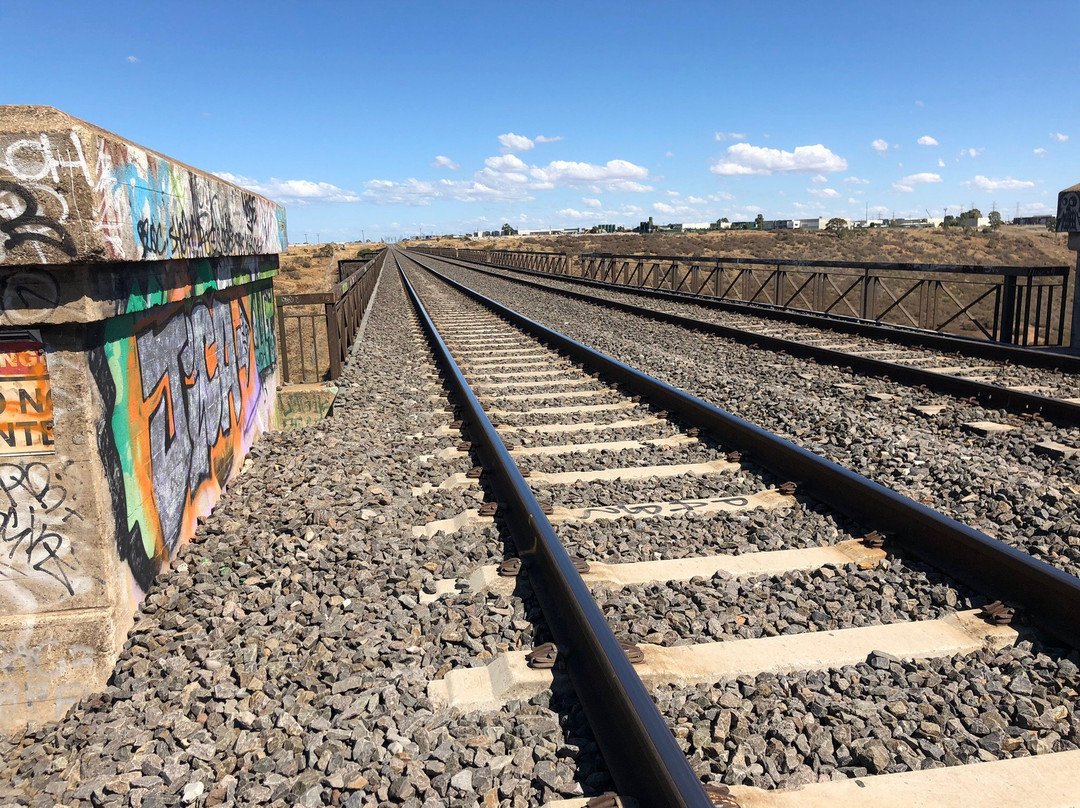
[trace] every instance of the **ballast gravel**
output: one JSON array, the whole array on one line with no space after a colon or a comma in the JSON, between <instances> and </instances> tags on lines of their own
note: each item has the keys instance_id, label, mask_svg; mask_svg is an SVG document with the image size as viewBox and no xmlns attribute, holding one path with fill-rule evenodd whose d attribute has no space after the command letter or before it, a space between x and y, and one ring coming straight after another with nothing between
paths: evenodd
<instances>
[{"instance_id":1,"label":"ballast gravel","mask_svg":"<svg viewBox=\"0 0 1080 808\"><path fill-rule=\"evenodd\" d=\"M1080 455L1059 459L1036 451L1036 445L1046 440L1080 448L1080 427L1045 423L879 379L854 375L850 370L815 363L606 309L595 304L575 301L441 262L439 270L524 314L813 451L1077 576L1080 572ZM991 421L1017 427L1012 431L985 438L965 428L966 422ZM1058 388L1080 397L1080 380L1071 374L1058 374ZM944 403L945 411L930 417L912 411L913 406ZM1023 380L1036 384L1042 371L1031 371ZM891 401L874 401L868 394L892 394Z\"/></svg>"},{"instance_id":2,"label":"ballast gravel","mask_svg":"<svg viewBox=\"0 0 1080 808\"><path fill-rule=\"evenodd\" d=\"M413 526L478 506L487 486L413 496L413 487L440 482L475 465L470 454L437 457L462 436L434 434L452 419L395 271L388 261L364 340L353 352L332 419L304 430L265 437L256 445L249 468L150 590L106 690L75 705L63 720L0 739L0 803L43 807L273 805L432 808L445 805L519 808L613 788L579 705L565 686L489 714L436 709L426 697L427 683L458 667L484 665L496 654L550 640L525 579L511 597L464 590L421 604L437 579L466 577L478 565L499 563L510 550L500 521L430 538L412 536ZM1001 652L904 664L880 655L836 672L746 677L710 686L657 689L658 704L703 779L768 787L1076 748L1077 659L1027 643ZM604 594L619 630L670 644L921 617L967 606L973 599L916 567L891 557L885 566L768 578L697 581ZM607 560L641 560L814 546L860 535L863 528L802 501L789 510L559 526L559 534L576 555ZM781 482L751 470L685 481L590 484L549 492L548 502L576 503L709 492L752 491ZM565 424L646 416L648 407L567 415ZM871 614L870 592L888 599L887 612ZM550 423L551 415L521 414L517 423ZM633 459L666 462L649 449ZM863 587L841 587L843 578L861 580ZM1062 510L1070 496L1054 487ZM696 448L711 460L723 451Z\"/></svg>"},{"instance_id":3,"label":"ballast gravel","mask_svg":"<svg viewBox=\"0 0 1080 808\"><path fill-rule=\"evenodd\" d=\"M430 582L503 560L506 540L496 526L467 528L451 537L413 538L411 527L424 520L411 488L471 468L472 460L412 462L418 453L454 446L455 438L427 438L451 419L423 376L432 370L430 355L417 349L417 328L391 261L385 270L363 342L354 350L332 418L303 430L266 436L257 443L247 470L147 594L106 690L75 705L62 720L0 740L0 805L67 806L371 806L529 806L611 788L582 713L571 703L548 708L549 694L488 715L434 708L426 695L427 684L453 668L486 664L498 652L527 648L549 639L531 599L462 592L420 605L419 594Z\"/></svg>"}]
</instances>

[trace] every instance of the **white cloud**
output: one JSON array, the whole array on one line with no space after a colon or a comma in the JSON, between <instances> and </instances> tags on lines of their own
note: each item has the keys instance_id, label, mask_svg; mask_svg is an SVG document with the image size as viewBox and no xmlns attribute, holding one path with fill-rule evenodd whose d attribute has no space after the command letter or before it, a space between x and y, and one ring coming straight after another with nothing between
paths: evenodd
<instances>
[{"instance_id":1,"label":"white cloud","mask_svg":"<svg viewBox=\"0 0 1080 808\"><path fill-rule=\"evenodd\" d=\"M555 161L544 166L530 165L514 154L507 153L486 158L482 169L474 173L472 180L455 180L421 181L413 178L403 181L376 179L365 182L362 195L353 194L346 201L365 201L377 204L397 204L415 206L426 206L442 199L463 202L515 202L532 200L534 192L554 189L558 187L577 188L596 194L611 192L651 192L652 187L641 182L648 177L648 169L623 160L612 160L602 165L581 162ZM596 214L603 207L600 199L584 198L583 203ZM450 167L438 157L434 166Z\"/></svg>"},{"instance_id":2,"label":"white cloud","mask_svg":"<svg viewBox=\"0 0 1080 808\"><path fill-rule=\"evenodd\" d=\"M460 169L460 165L456 163L449 157L439 154L431 164L432 167L439 168L446 168L452 170L456 170Z\"/></svg>"},{"instance_id":3,"label":"white cloud","mask_svg":"<svg viewBox=\"0 0 1080 808\"><path fill-rule=\"evenodd\" d=\"M825 188L821 189L817 188L813 188L808 190L810 194L820 198L838 198L842 195L833 188Z\"/></svg>"},{"instance_id":4,"label":"white cloud","mask_svg":"<svg viewBox=\"0 0 1080 808\"><path fill-rule=\"evenodd\" d=\"M672 197L678 197L681 195L679 191L673 190L668 190L664 192L667 196Z\"/></svg>"},{"instance_id":5,"label":"white cloud","mask_svg":"<svg viewBox=\"0 0 1080 808\"><path fill-rule=\"evenodd\" d=\"M565 138L562 136L558 136L548 137L540 135L535 138L535 143L549 143L561 141Z\"/></svg>"},{"instance_id":6,"label":"white cloud","mask_svg":"<svg viewBox=\"0 0 1080 808\"><path fill-rule=\"evenodd\" d=\"M1035 183L1031 181L1016 180L1010 177L1006 177L1001 179L995 178L991 178L981 175L976 175L973 179L964 183L967 186L972 189L986 192L1001 190L1015 190L1035 187Z\"/></svg>"},{"instance_id":7,"label":"white cloud","mask_svg":"<svg viewBox=\"0 0 1080 808\"><path fill-rule=\"evenodd\" d=\"M665 157L669 158L674 157L674 153L670 151L665 152Z\"/></svg>"},{"instance_id":8,"label":"white cloud","mask_svg":"<svg viewBox=\"0 0 1080 808\"><path fill-rule=\"evenodd\" d=\"M827 179L823 174L818 174L813 177L811 181L818 184L822 184L827 183Z\"/></svg>"},{"instance_id":9,"label":"white cloud","mask_svg":"<svg viewBox=\"0 0 1080 808\"><path fill-rule=\"evenodd\" d=\"M1050 135L1051 138L1059 142L1065 142L1069 140L1069 136L1065 134L1058 132L1051 132Z\"/></svg>"},{"instance_id":10,"label":"white cloud","mask_svg":"<svg viewBox=\"0 0 1080 808\"><path fill-rule=\"evenodd\" d=\"M938 146L939 144L937 140L931 136L925 135L918 138L917 143L923 146Z\"/></svg>"},{"instance_id":11,"label":"white cloud","mask_svg":"<svg viewBox=\"0 0 1080 808\"><path fill-rule=\"evenodd\" d=\"M920 100L915 100L915 105L919 107L924 107L924 102Z\"/></svg>"},{"instance_id":12,"label":"white cloud","mask_svg":"<svg viewBox=\"0 0 1080 808\"><path fill-rule=\"evenodd\" d=\"M384 180L371 180L365 183L364 200L378 204L399 204L413 206L426 206L437 200L447 199L463 202L506 202L531 200L526 188L520 184L509 184L499 187L476 181L443 179L435 182L420 181L411 178L403 182Z\"/></svg>"},{"instance_id":13,"label":"white cloud","mask_svg":"<svg viewBox=\"0 0 1080 808\"><path fill-rule=\"evenodd\" d=\"M728 201L732 201L736 199L735 195L725 191L721 191L709 195L708 200L713 202Z\"/></svg>"},{"instance_id":14,"label":"white cloud","mask_svg":"<svg viewBox=\"0 0 1080 808\"><path fill-rule=\"evenodd\" d=\"M796 147L793 152L755 146L745 143L738 143L727 148L727 157L710 168L712 172L721 175L770 175L777 172L799 172L828 173L845 170L848 162L820 144Z\"/></svg>"},{"instance_id":15,"label":"white cloud","mask_svg":"<svg viewBox=\"0 0 1080 808\"><path fill-rule=\"evenodd\" d=\"M686 198L686 203L693 205L699 205L706 204L708 200L704 198L695 196L690 196Z\"/></svg>"},{"instance_id":16,"label":"white cloud","mask_svg":"<svg viewBox=\"0 0 1080 808\"><path fill-rule=\"evenodd\" d=\"M677 208L662 202L653 203L653 209L658 212L671 215L676 213Z\"/></svg>"},{"instance_id":17,"label":"white cloud","mask_svg":"<svg viewBox=\"0 0 1080 808\"><path fill-rule=\"evenodd\" d=\"M318 182L307 180L284 180L272 177L266 182L225 172L215 172L215 175L226 181L240 186L281 203L299 205L303 205L315 202L359 202L362 198L356 193L325 182Z\"/></svg>"},{"instance_id":18,"label":"white cloud","mask_svg":"<svg viewBox=\"0 0 1080 808\"><path fill-rule=\"evenodd\" d=\"M974 158L979 156L985 151L985 147L979 147L977 148L969 148L961 150L960 157L965 157Z\"/></svg>"},{"instance_id":19,"label":"white cloud","mask_svg":"<svg viewBox=\"0 0 1080 808\"><path fill-rule=\"evenodd\" d=\"M1028 215L1053 214L1053 206L1043 202L1036 202L1032 203L1025 203L1020 205L1020 213Z\"/></svg>"},{"instance_id":20,"label":"white cloud","mask_svg":"<svg viewBox=\"0 0 1080 808\"><path fill-rule=\"evenodd\" d=\"M598 216L597 212L592 210L588 211L581 211L571 208L565 208L557 211L556 215L564 218L581 219L591 219L595 220Z\"/></svg>"},{"instance_id":21,"label":"white cloud","mask_svg":"<svg viewBox=\"0 0 1080 808\"><path fill-rule=\"evenodd\" d=\"M1037 148L1032 151L1034 155L1040 158L1044 158L1047 154L1047 150L1044 148Z\"/></svg>"},{"instance_id":22,"label":"white cloud","mask_svg":"<svg viewBox=\"0 0 1080 808\"><path fill-rule=\"evenodd\" d=\"M888 141L879 138L872 141L871 145L874 150L880 153L883 153L887 151L889 147Z\"/></svg>"},{"instance_id":23,"label":"white cloud","mask_svg":"<svg viewBox=\"0 0 1080 808\"><path fill-rule=\"evenodd\" d=\"M519 158L512 154L497 156L493 156L485 159L485 166L493 171L497 173L518 172L523 172L528 170L529 166Z\"/></svg>"},{"instance_id":24,"label":"white cloud","mask_svg":"<svg viewBox=\"0 0 1080 808\"><path fill-rule=\"evenodd\" d=\"M534 141L527 137L518 135L513 133L507 133L498 136L498 139L503 148L503 152L528 151L535 147Z\"/></svg>"},{"instance_id":25,"label":"white cloud","mask_svg":"<svg viewBox=\"0 0 1080 808\"><path fill-rule=\"evenodd\" d=\"M939 168L944 168L946 164L942 158L938 158L937 164Z\"/></svg>"},{"instance_id":26,"label":"white cloud","mask_svg":"<svg viewBox=\"0 0 1080 808\"><path fill-rule=\"evenodd\" d=\"M893 184L893 189L903 192L911 192L914 190L913 185L922 184L938 183L942 182L941 176L935 173L925 172L915 174L906 176Z\"/></svg>"},{"instance_id":27,"label":"white cloud","mask_svg":"<svg viewBox=\"0 0 1080 808\"><path fill-rule=\"evenodd\" d=\"M589 186L589 190L595 193L611 192L640 193L648 192L653 190L653 186L643 184L635 181L623 180L612 180Z\"/></svg>"},{"instance_id":28,"label":"white cloud","mask_svg":"<svg viewBox=\"0 0 1080 808\"><path fill-rule=\"evenodd\" d=\"M132 55L130 55L126 57L126 61L133 64L138 62L140 61L137 56Z\"/></svg>"},{"instance_id":29,"label":"white cloud","mask_svg":"<svg viewBox=\"0 0 1080 808\"><path fill-rule=\"evenodd\" d=\"M746 133L732 132L718 132L713 135L716 141L736 140L740 141L748 139Z\"/></svg>"},{"instance_id":30,"label":"white cloud","mask_svg":"<svg viewBox=\"0 0 1080 808\"><path fill-rule=\"evenodd\" d=\"M843 182L849 184L853 184L864 185L871 184L869 180L860 178L855 176L849 176L844 179Z\"/></svg>"},{"instance_id":31,"label":"white cloud","mask_svg":"<svg viewBox=\"0 0 1080 808\"><path fill-rule=\"evenodd\" d=\"M638 181L648 177L648 169L623 160L609 160L605 165L568 161L554 161L543 167L535 166L530 169L529 174L536 182L536 187L541 189L562 186L587 185L598 192L611 191L642 192L652 189Z\"/></svg>"},{"instance_id":32,"label":"white cloud","mask_svg":"<svg viewBox=\"0 0 1080 808\"><path fill-rule=\"evenodd\" d=\"M516 185L527 185L531 182L526 174L510 170L496 170L489 167L486 167L474 174L474 180L486 185L494 187L500 187Z\"/></svg>"}]
</instances>

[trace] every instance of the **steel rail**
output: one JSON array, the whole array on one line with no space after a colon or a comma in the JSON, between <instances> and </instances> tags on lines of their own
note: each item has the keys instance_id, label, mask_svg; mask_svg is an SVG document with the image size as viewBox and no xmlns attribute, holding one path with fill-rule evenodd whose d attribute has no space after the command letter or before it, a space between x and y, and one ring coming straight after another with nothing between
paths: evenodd
<instances>
[{"instance_id":1,"label":"steel rail","mask_svg":"<svg viewBox=\"0 0 1080 808\"><path fill-rule=\"evenodd\" d=\"M626 387L643 393L651 402L679 416L689 424L709 431L725 444L749 454L754 462L785 478L795 480L814 497L865 524L877 528L938 569L986 595L1023 608L1034 622L1072 647L1080 647L1080 579L803 448L534 321L448 277L410 256L428 271L523 330Z\"/></svg>"},{"instance_id":2,"label":"steel rail","mask_svg":"<svg viewBox=\"0 0 1080 808\"><path fill-rule=\"evenodd\" d=\"M542 278L547 278L650 298L686 303L742 314L845 332L871 338L890 340L902 344L959 353L966 356L1007 361L1033 368L1061 370L1067 372L1080 372L1080 357L1057 350L1037 350L960 336L949 336L901 326L891 326L844 316L794 311L767 304L730 301L693 293L635 287L573 276L556 274L485 262L431 255L430 257L450 262L456 261L487 266Z\"/></svg>"},{"instance_id":3,"label":"steel rail","mask_svg":"<svg viewBox=\"0 0 1080 808\"><path fill-rule=\"evenodd\" d=\"M464 377L403 269L398 265L403 282L439 362L446 368L446 379L468 425L472 446L480 455L503 507L512 515L506 520L559 650L558 659L563 661L620 795L635 797L641 806L671 806L675 808L713 808L713 804L629 660L534 495Z\"/></svg>"},{"instance_id":4,"label":"steel rail","mask_svg":"<svg viewBox=\"0 0 1080 808\"><path fill-rule=\"evenodd\" d=\"M839 350L810 345L786 338L757 334L740 329L599 297L576 291L551 287L535 281L513 278L508 280L569 298L605 306L620 311L689 329L711 333L743 344L763 346L798 357L814 359L830 365L849 366L862 373L914 386L921 385L937 392L958 397L973 397L986 406L1002 408L1017 413L1037 413L1056 423L1072 424L1080 423L1080 405L1061 399L1013 390L1002 386L868 357L855 355ZM461 259L438 258L443 261L465 264L467 269L494 277L507 278L498 273Z\"/></svg>"}]
</instances>

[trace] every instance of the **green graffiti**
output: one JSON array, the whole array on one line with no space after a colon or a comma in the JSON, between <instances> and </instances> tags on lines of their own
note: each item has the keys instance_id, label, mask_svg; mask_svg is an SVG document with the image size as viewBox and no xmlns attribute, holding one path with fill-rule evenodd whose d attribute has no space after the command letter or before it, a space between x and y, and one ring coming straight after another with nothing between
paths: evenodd
<instances>
[{"instance_id":1,"label":"green graffiti","mask_svg":"<svg viewBox=\"0 0 1080 808\"><path fill-rule=\"evenodd\" d=\"M261 373L271 367L276 365L276 345L274 295L272 287L268 287L251 292L248 300L251 310L251 316L257 370Z\"/></svg>"}]
</instances>

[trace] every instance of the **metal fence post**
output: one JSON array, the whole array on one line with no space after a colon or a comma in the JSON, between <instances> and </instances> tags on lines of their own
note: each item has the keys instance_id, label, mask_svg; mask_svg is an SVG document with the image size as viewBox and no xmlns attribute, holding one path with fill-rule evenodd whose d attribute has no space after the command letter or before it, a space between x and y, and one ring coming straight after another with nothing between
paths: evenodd
<instances>
[{"instance_id":1,"label":"metal fence post","mask_svg":"<svg viewBox=\"0 0 1080 808\"><path fill-rule=\"evenodd\" d=\"M284 310L284 305L278 301L276 308L276 313L278 324L279 336L279 343L281 356L282 370L281 384L286 384L290 383L289 365L288 358L288 344L286 338L286 332Z\"/></svg>"},{"instance_id":2,"label":"metal fence post","mask_svg":"<svg viewBox=\"0 0 1080 808\"><path fill-rule=\"evenodd\" d=\"M1001 327L999 341L1011 344L1015 343L1016 325L1016 309L1017 277L1013 275L1005 275L1003 283L1002 308Z\"/></svg>"},{"instance_id":3,"label":"metal fence post","mask_svg":"<svg viewBox=\"0 0 1080 808\"><path fill-rule=\"evenodd\" d=\"M1077 251L1077 263L1074 275L1072 310L1070 340L1069 344L1070 352L1080 354L1080 233L1071 233L1068 242L1070 249ZM1062 312L1064 312L1069 288L1068 278L1066 275L1062 296ZM1060 342L1064 345L1064 336L1062 332Z\"/></svg>"}]
</instances>

